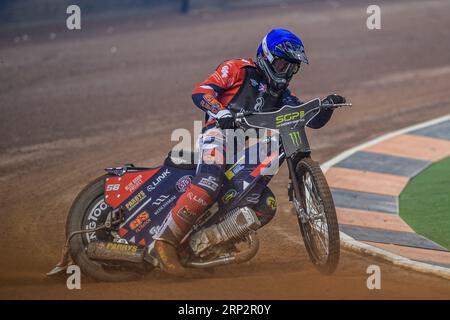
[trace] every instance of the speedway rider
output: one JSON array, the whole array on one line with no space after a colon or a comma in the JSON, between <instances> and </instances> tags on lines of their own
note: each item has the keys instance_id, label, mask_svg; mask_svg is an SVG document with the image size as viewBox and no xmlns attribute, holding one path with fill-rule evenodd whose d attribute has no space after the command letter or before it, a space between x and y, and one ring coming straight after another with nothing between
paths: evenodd
<instances>
[{"instance_id":1,"label":"speedway rider","mask_svg":"<svg viewBox=\"0 0 450 320\"><path fill-rule=\"evenodd\" d=\"M193 90L192 98L196 106L206 113L206 119L200 140L200 160L196 175L187 189L177 201L168 218L157 235L153 250L162 270L173 275L184 275L185 268L180 264L176 249L178 245L207 207L216 202L225 174L225 149L223 143L225 136L225 129L233 129L235 125L234 113L244 111L262 112L273 111L285 105L298 105L302 103L288 89L291 78L298 72L302 63L309 64L302 41L295 35L286 29L274 29L265 36L257 51L256 63L249 59L228 60L224 62L204 81ZM276 210L275 194L266 186L254 209L263 227L274 217ZM332 110L323 110L307 125L312 128L320 128L328 122L333 112ZM329 95L325 100L330 104L344 103L346 99L338 95Z\"/></svg>"}]
</instances>

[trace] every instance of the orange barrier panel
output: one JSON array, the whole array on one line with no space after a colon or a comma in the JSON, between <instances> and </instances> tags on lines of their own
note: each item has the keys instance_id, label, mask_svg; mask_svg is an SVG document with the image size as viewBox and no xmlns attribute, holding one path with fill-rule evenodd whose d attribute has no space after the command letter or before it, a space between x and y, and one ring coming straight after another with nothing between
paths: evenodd
<instances>
[{"instance_id":1,"label":"orange barrier panel","mask_svg":"<svg viewBox=\"0 0 450 320\"><path fill-rule=\"evenodd\" d=\"M434 161L440 160L450 155L450 141L415 135L411 135L403 134L381 142L365 149L367 151L411 158Z\"/></svg>"},{"instance_id":2,"label":"orange barrier panel","mask_svg":"<svg viewBox=\"0 0 450 320\"><path fill-rule=\"evenodd\" d=\"M326 172L326 176L329 186L335 188L366 192L381 194L386 195L398 196L409 181L408 177L399 176L388 174L365 171L342 168L336 167L332 167Z\"/></svg>"},{"instance_id":3,"label":"orange barrier panel","mask_svg":"<svg viewBox=\"0 0 450 320\"><path fill-rule=\"evenodd\" d=\"M364 227L381 229L395 231L410 232L414 232L398 215L394 214L390 214L378 212L358 210L354 209L346 208L336 208L338 219L339 224L345 224L359 226Z\"/></svg>"}]
</instances>

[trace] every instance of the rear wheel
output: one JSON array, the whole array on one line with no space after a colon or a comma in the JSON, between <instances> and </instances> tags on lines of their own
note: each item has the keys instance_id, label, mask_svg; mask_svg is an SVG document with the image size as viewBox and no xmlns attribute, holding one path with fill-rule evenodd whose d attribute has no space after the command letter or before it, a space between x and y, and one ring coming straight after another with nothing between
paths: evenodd
<instances>
[{"instance_id":1,"label":"rear wheel","mask_svg":"<svg viewBox=\"0 0 450 320\"><path fill-rule=\"evenodd\" d=\"M316 269L325 274L330 274L334 272L339 262L340 248L339 228L334 204L331 193L324 175L318 163L309 158L304 158L297 165L296 172L300 196L295 191L293 200L299 223L301 232L308 254Z\"/></svg>"},{"instance_id":2,"label":"rear wheel","mask_svg":"<svg viewBox=\"0 0 450 320\"><path fill-rule=\"evenodd\" d=\"M112 241L113 237L111 233L105 229L76 235L70 240L70 254L75 264L79 266L83 274L94 279L102 281L113 281L111 282L136 280L142 276L143 272L123 265L119 263L95 261L91 259L87 256L86 249L89 243L93 241ZM94 180L81 191L75 200L70 210L66 225L66 238L74 231L93 229L102 225L105 221L111 209L104 201L104 181L107 176L105 175Z\"/></svg>"}]
</instances>

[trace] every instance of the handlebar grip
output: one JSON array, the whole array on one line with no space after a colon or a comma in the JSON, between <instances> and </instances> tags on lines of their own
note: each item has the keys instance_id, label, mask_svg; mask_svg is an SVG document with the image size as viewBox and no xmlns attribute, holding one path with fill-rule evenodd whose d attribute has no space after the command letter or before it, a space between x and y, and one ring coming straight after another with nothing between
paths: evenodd
<instances>
[{"instance_id":1,"label":"handlebar grip","mask_svg":"<svg viewBox=\"0 0 450 320\"><path fill-rule=\"evenodd\" d=\"M341 107L351 107L352 105L352 103L343 103L341 104L322 104L321 107L325 109L335 109Z\"/></svg>"},{"instance_id":2,"label":"handlebar grip","mask_svg":"<svg viewBox=\"0 0 450 320\"><path fill-rule=\"evenodd\" d=\"M239 119L240 118L251 115L254 113L251 111L246 111L242 112L236 113L235 118Z\"/></svg>"}]
</instances>

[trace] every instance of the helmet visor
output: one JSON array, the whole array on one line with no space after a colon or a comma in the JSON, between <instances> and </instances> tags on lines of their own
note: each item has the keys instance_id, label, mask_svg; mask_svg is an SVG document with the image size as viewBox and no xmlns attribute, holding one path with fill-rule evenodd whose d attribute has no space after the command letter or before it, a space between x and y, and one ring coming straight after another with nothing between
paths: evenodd
<instances>
[{"instance_id":1,"label":"helmet visor","mask_svg":"<svg viewBox=\"0 0 450 320\"><path fill-rule=\"evenodd\" d=\"M275 72L280 75L286 75L291 76L299 71L300 65L300 63L292 63L284 59L280 58L276 57L278 58L275 58L272 64L272 66Z\"/></svg>"}]
</instances>

